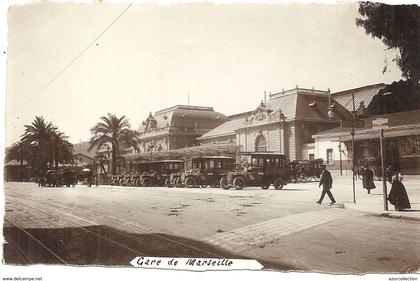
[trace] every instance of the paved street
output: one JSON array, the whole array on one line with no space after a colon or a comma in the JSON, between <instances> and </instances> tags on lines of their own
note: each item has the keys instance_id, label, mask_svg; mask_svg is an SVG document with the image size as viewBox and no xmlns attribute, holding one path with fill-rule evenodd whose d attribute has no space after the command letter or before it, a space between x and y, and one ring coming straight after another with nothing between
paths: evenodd
<instances>
[{"instance_id":1,"label":"paved street","mask_svg":"<svg viewBox=\"0 0 420 281\"><path fill-rule=\"evenodd\" d=\"M420 229L420 221L378 217L364 211L345 207L352 202L351 177L334 175L333 193L339 203L329 207L327 197L321 206L315 203L320 193L317 183L291 184L279 191L273 189L247 188L241 191L210 188L196 189L153 187L146 188L101 186L93 187L78 186L74 188L42 188L30 183L6 183L6 196L4 233L6 241L4 254L6 263L30 264L34 263L127 265L136 255L152 256L252 258L258 260L268 269L314 271L344 273L382 272L411 272L419 269L420 261L420 243L418 236ZM380 182L374 194L368 197L360 187L360 180L357 185L358 200L363 201L380 198ZM405 184L410 195L415 193L418 189L409 189L417 179L411 179ZM419 205L416 198L412 203L413 210Z\"/></svg>"}]
</instances>

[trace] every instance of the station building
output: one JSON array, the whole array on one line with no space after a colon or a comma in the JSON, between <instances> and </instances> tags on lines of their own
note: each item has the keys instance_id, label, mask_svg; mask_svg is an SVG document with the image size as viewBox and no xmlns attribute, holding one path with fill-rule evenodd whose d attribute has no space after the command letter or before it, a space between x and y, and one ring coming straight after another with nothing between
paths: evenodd
<instances>
[{"instance_id":1,"label":"station building","mask_svg":"<svg viewBox=\"0 0 420 281\"><path fill-rule=\"evenodd\" d=\"M255 110L231 116L231 120L224 123L198 138L201 145L205 145L229 143L236 143L240 151L247 152L259 152L264 151L285 154L288 160L305 159L315 159L315 141L312 136L317 133L339 126L341 119L351 119L351 114L342 106L334 101L328 91L301 88L297 88L270 94L267 103L262 102ZM330 107L334 107L335 116L329 117L328 112Z\"/></svg>"},{"instance_id":2,"label":"station building","mask_svg":"<svg viewBox=\"0 0 420 281\"><path fill-rule=\"evenodd\" d=\"M146 120L139 126L138 131L140 135L139 138L141 142L140 148L140 152L165 151L198 145L197 138L223 123L229 120L224 114L214 111L213 107L178 105L172 107L160 110L153 115L150 113Z\"/></svg>"},{"instance_id":3,"label":"station building","mask_svg":"<svg viewBox=\"0 0 420 281\"><path fill-rule=\"evenodd\" d=\"M204 147L199 147L199 142L197 138L229 120L229 118L223 114L215 111L212 107L181 105L172 106L155 112L155 114L149 113L148 117L142 122L138 129L140 144L139 150L128 154L123 158L131 165L145 160L168 159L176 159L185 158L194 154L211 154L229 152L235 153L235 147L218 146L209 151Z\"/></svg>"},{"instance_id":4,"label":"station building","mask_svg":"<svg viewBox=\"0 0 420 281\"><path fill-rule=\"evenodd\" d=\"M138 161L162 159L182 159L197 155L219 155L238 156L238 152L271 152L285 154L288 161L322 158L330 169L350 170L352 165L351 156L351 128L342 128L342 122L352 120L353 115L364 120L364 128L355 128L355 164L378 161L379 138L376 124L386 122L388 127L384 130L386 141L386 162L391 165L400 165L404 173L420 173L420 112L420 108L411 110L403 105L394 106L395 101L401 100L395 92L393 96L389 86L381 83L335 93L314 89L296 88L272 94L270 93L267 101L262 102L253 110L229 116L220 113L209 107L179 105L158 111L154 115L150 113L146 120L142 122L138 130L141 142L140 151L126 155L124 161L134 164ZM388 112L396 107L402 112ZM387 99L391 102L384 103Z\"/></svg>"}]
</instances>

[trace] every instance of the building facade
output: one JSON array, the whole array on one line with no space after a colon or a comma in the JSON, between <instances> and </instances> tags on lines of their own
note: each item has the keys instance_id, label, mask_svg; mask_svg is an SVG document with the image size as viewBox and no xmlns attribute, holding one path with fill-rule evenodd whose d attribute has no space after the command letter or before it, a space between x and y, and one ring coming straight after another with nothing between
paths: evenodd
<instances>
[{"instance_id":1,"label":"building facade","mask_svg":"<svg viewBox=\"0 0 420 281\"><path fill-rule=\"evenodd\" d=\"M355 128L354 143L355 148L354 163L356 169L362 165L367 164L378 170L381 161L380 150L379 131L382 127L384 131L384 161L386 166L390 165L401 169L404 174L420 174L419 138L420 118L420 89L410 86L407 81L399 81L389 85L377 84L344 91L333 94L334 99L342 103L348 110L353 111L357 119L362 119L361 128ZM337 169L352 170L352 152L351 128L339 126L331 130L324 131L314 135L316 157L326 158L330 169Z\"/></svg>"},{"instance_id":2,"label":"building facade","mask_svg":"<svg viewBox=\"0 0 420 281\"><path fill-rule=\"evenodd\" d=\"M201 145L228 143L236 143L242 152L266 151L284 154L290 160L315 158L315 145L312 136L317 133L326 130L339 126L341 119L347 119L351 118L351 114L342 106L334 101L331 97L328 91L323 91L312 89L295 88L290 90L268 95L270 96L266 104L263 102L254 110L231 117L231 120L219 126L198 138ZM334 107L335 116L329 116L328 111L330 107Z\"/></svg>"},{"instance_id":3,"label":"building facade","mask_svg":"<svg viewBox=\"0 0 420 281\"><path fill-rule=\"evenodd\" d=\"M140 153L167 151L177 149L198 145L197 138L214 128L227 121L228 119L224 114L217 112L211 107L178 105L172 107L160 110L153 115L150 113L146 120L142 122L138 129L140 142Z\"/></svg>"},{"instance_id":4,"label":"building facade","mask_svg":"<svg viewBox=\"0 0 420 281\"><path fill-rule=\"evenodd\" d=\"M355 129L354 141L355 153L354 158L356 168L362 165L368 164L370 166L378 168L381 162L380 145L380 129L383 129L384 142L383 140L384 162L385 166L390 166L401 169L404 174L420 174L420 109L410 111L371 116L364 119L364 127ZM329 163L331 167L336 169L340 167L340 161L343 169L351 169L352 165L352 143L351 128L346 128L339 127L314 135L316 142L316 154L319 156L326 153L327 149L334 149L332 162ZM342 147L341 160L339 157L338 147Z\"/></svg>"}]
</instances>

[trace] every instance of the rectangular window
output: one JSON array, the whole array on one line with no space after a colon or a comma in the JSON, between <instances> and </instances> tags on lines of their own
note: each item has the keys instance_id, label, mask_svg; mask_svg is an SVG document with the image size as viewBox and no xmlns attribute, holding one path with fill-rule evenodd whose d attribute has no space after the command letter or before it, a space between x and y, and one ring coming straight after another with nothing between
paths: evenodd
<instances>
[{"instance_id":1,"label":"rectangular window","mask_svg":"<svg viewBox=\"0 0 420 281\"><path fill-rule=\"evenodd\" d=\"M312 153L310 153L309 156L309 160L314 160L315 158L314 154Z\"/></svg>"},{"instance_id":2,"label":"rectangular window","mask_svg":"<svg viewBox=\"0 0 420 281\"><path fill-rule=\"evenodd\" d=\"M201 169L201 165L202 167L201 162L194 162L193 164L193 168L197 169Z\"/></svg>"},{"instance_id":3,"label":"rectangular window","mask_svg":"<svg viewBox=\"0 0 420 281\"><path fill-rule=\"evenodd\" d=\"M333 149L327 149L327 155L326 160L327 158L327 164L333 164Z\"/></svg>"}]
</instances>

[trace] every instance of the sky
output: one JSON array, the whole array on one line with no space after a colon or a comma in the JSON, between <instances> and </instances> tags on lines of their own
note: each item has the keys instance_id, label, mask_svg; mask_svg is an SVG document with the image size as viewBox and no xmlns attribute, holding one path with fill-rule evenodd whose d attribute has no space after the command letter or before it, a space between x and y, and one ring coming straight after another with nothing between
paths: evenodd
<instances>
[{"instance_id":1,"label":"sky","mask_svg":"<svg viewBox=\"0 0 420 281\"><path fill-rule=\"evenodd\" d=\"M355 26L355 19L358 15L358 3L328 5L322 4L238 4L234 5L210 4L182 4L174 5L134 4L106 30L98 40L94 41L129 5L111 3L85 4L44 2L35 4L15 5L8 8L8 36L6 77L5 142L6 147L18 140L24 131L24 125L32 122L36 116L42 116L67 135L72 143L90 139L90 130L107 112L128 117L133 129L137 129L149 113L178 104L188 104L188 91L191 105L210 106L219 112L229 115L255 109L264 96L264 91L275 92L296 87L311 88L335 92L377 83L388 83L401 79L401 72L393 61L397 50L389 50L381 41L365 34L364 29ZM382 72L386 63L388 71ZM91 42L95 42L81 54ZM63 71L77 56L75 61Z\"/></svg>"}]
</instances>

